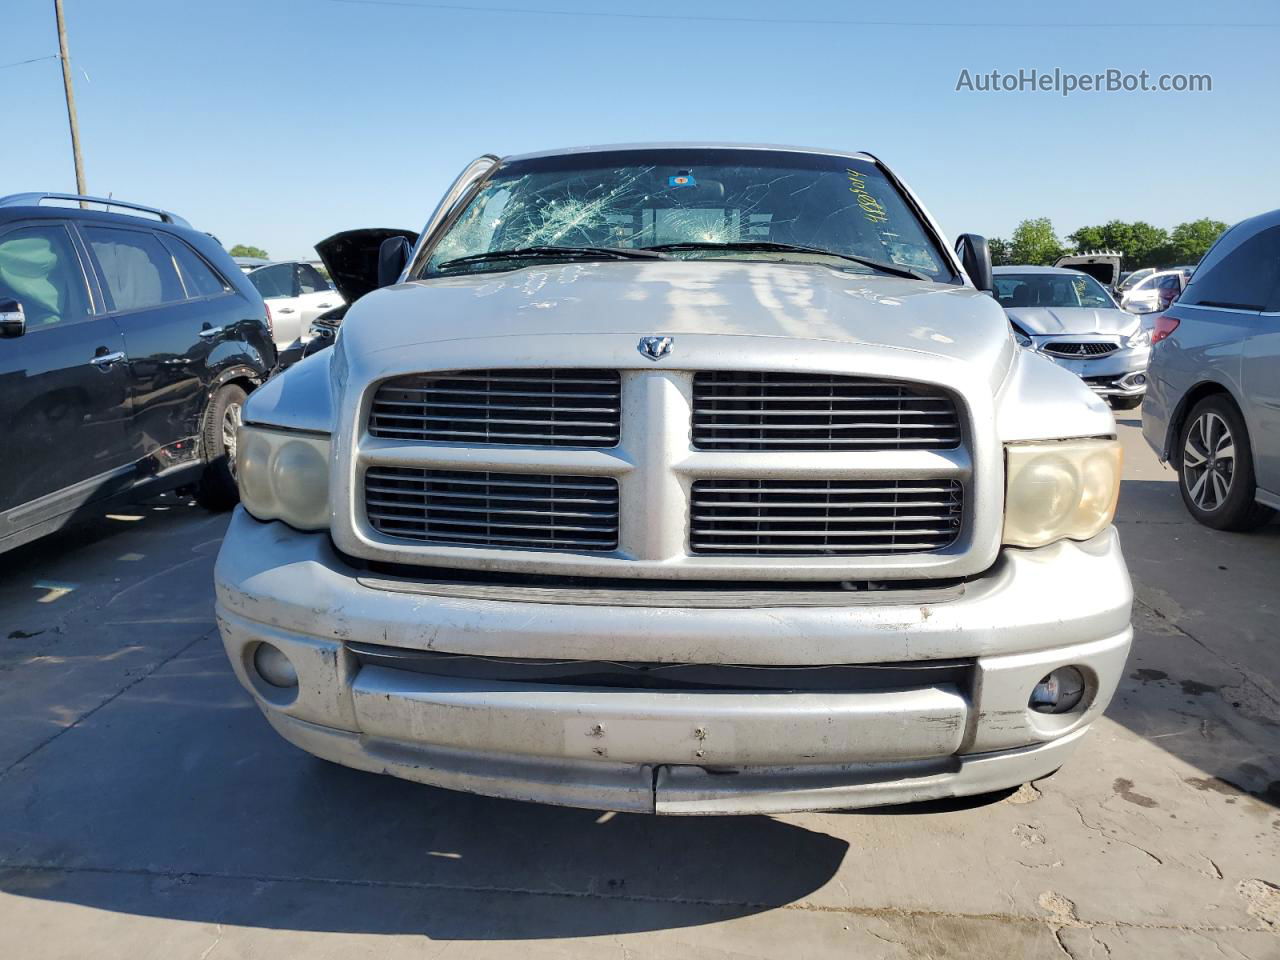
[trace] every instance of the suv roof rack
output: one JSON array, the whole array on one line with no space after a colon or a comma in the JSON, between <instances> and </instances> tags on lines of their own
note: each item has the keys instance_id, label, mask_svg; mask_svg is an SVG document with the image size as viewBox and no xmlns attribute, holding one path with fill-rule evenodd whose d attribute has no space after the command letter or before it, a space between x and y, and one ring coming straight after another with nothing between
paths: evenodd
<instances>
[{"instance_id":1,"label":"suv roof rack","mask_svg":"<svg viewBox=\"0 0 1280 960\"><path fill-rule=\"evenodd\" d=\"M61 200L102 205L108 207L118 207L147 213L155 216L162 222L190 228L190 223L183 218L166 210L120 200L73 194L48 192L29 192L0 197L0 207L11 206L39 206L44 200Z\"/></svg>"}]
</instances>

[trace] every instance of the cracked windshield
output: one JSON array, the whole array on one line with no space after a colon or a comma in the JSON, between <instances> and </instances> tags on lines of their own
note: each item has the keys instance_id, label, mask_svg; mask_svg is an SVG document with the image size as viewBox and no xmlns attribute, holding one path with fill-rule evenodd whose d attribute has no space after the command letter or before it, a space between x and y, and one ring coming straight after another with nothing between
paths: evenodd
<instances>
[{"instance_id":1,"label":"cracked windshield","mask_svg":"<svg viewBox=\"0 0 1280 960\"><path fill-rule=\"evenodd\" d=\"M678 258L764 258L816 262L869 274L882 273L943 281L955 279L929 233L895 187L868 160L755 150L644 150L538 158L505 164L483 187L441 241L426 267L426 276L513 269L535 259L582 257L586 247L596 259L647 257L654 251ZM573 254L547 247L578 248Z\"/></svg>"}]
</instances>

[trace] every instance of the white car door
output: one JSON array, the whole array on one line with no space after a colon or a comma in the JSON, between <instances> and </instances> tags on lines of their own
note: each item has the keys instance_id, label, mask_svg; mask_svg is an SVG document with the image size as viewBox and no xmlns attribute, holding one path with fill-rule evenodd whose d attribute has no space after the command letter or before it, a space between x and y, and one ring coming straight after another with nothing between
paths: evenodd
<instances>
[{"instance_id":1,"label":"white car door","mask_svg":"<svg viewBox=\"0 0 1280 960\"><path fill-rule=\"evenodd\" d=\"M286 348L298 340L303 330L300 298L297 293L294 263L278 263L256 269L246 275L262 296L271 314L274 342L278 348Z\"/></svg>"},{"instance_id":2,"label":"white car door","mask_svg":"<svg viewBox=\"0 0 1280 960\"><path fill-rule=\"evenodd\" d=\"M318 270L306 263L297 263L295 267L297 297L301 318L300 334L304 340L309 338L310 324L320 315L343 304L344 300Z\"/></svg>"}]
</instances>

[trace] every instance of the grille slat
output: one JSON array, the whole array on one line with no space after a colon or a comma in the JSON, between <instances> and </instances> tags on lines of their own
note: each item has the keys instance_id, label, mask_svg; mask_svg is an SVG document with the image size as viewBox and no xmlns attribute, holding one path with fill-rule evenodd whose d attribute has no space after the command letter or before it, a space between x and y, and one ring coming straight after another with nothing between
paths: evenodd
<instances>
[{"instance_id":1,"label":"grille slat","mask_svg":"<svg viewBox=\"0 0 1280 960\"><path fill-rule=\"evenodd\" d=\"M462 514L466 515L487 514L491 512L487 507L463 507L450 504L437 507L442 514ZM607 518L612 515L610 511L572 511L560 510L557 505L556 515L561 518ZM399 500L381 500L369 497L366 502L371 507L403 508L407 503ZM507 508L504 513L510 516L545 516L546 510L514 509ZM441 523L447 522L441 519Z\"/></svg>"},{"instance_id":2,"label":"grille slat","mask_svg":"<svg viewBox=\"0 0 1280 960\"><path fill-rule=\"evenodd\" d=\"M863 416L890 417L906 416L937 417L937 410L883 409L868 409L859 407L841 408L829 408L823 409L770 409L766 410L752 409L737 410L721 409L715 417L709 418L714 423L717 419L725 417L758 418L773 418L819 416L827 416L834 412L839 413L857 413ZM705 414L699 415L698 419L706 418ZM754 404L759 401L747 401ZM771 403L776 398L770 398Z\"/></svg>"},{"instance_id":3,"label":"grille slat","mask_svg":"<svg viewBox=\"0 0 1280 960\"><path fill-rule=\"evenodd\" d=\"M369 420L369 434L378 438L416 441L565 447L613 447L619 442L621 379L617 370L550 369L458 371L403 376L384 382L375 393Z\"/></svg>"},{"instance_id":4,"label":"grille slat","mask_svg":"<svg viewBox=\"0 0 1280 960\"><path fill-rule=\"evenodd\" d=\"M936 388L903 382L834 375L828 376L783 373L701 372L694 376L692 444L698 449L748 451L775 449L793 451L949 449L959 446L961 435L958 415L953 398Z\"/></svg>"},{"instance_id":5,"label":"grille slat","mask_svg":"<svg viewBox=\"0 0 1280 960\"><path fill-rule=\"evenodd\" d=\"M376 531L396 537L434 543L550 549L614 550L617 546L618 516L616 479L570 476L509 474L378 466L369 468L365 476L365 509L370 522Z\"/></svg>"},{"instance_id":6,"label":"grille slat","mask_svg":"<svg viewBox=\"0 0 1280 960\"><path fill-rule=\"evenodd\" d=\"M504 487L517 487L535 490L542 488L554 488L557 492L565 489L586 490L593 491L597 489L595 482L577 483L558 483L544 484L540 482L540 475L531 475L528 482L512 480L511 481L495 480L489 481L470 478L487 476L481 473L470 474L459 471L459 479L449 481L450 485L464 487L468 486L487 487L495 486ZM458 491L449 495L464 496L473 495L462 491ZM584 477L583 480L594 482L595 478ZM484 497L489 495L485 493L473 494ZM369 489L378 489L373 484ZM495 473L488 476L501 476Z\"/></svg>"},{"instance_id":7,"label":"grille slat","mask_svg":"<svg viewBox=\"0 0 1280 960\"><path fill-rule=\"evenodd\" d=\"M962 487L958 481L942 480L888 482L881 480L786 481L745 479L695 481L692 489L690 538L692 553L763 555L782 552L816 556L852 554L927 552L943 549L958 539L963 514Z\"/></svg>"},{"instance_id":8,"label":"grille slat","mask_svg":"<svg viewBox=\"0 0 1280 960\"><path fill-rule=\"evenodd\" d=\"M576 436L573 443L559 443L564 438L561 434L513 433L489 431L482 440L478 435L468 431L451 431L435 429L416 429L410 430L395 428L396 439L429 440L465 440L469 443L500 443L512 445L520 445L532 442L547 446L607 446L616 443L612 438L603 436ZM591 443L584 442L596 440L609 442ZM388 436L385 432L379 436Z\"/></svg>"},{"instance_id":9,"label":"grille slat","mask_svg":"<svg viewBox=\"0 0 1280 960\"><path fill-rule=\"evenodd\" d=\"M815 555L812 545L778 544L768 544L755 547L750 551L750 555L764 555L777 552L789 552L801 555ZM842 545L842 547L825 552L835 555L860 554L879 554L887 552L877 545ZM939 549L939 543L924 541L916 542L902 541L896 545L895 553L928 552ZM738 545L719 545L703 544L698 553L723 553L742 554L746 552Z\"/></svg>"},{"instance_id":10,"label":"grille slat","mask_svg":"<svg viewBox=\"0 0 1280 960\"><path fill-rule=\"evenodd\" d=\"M832 424L828 429L834 433L838 430L842 431L853 430L927 430L937 434L937 426L933 424L880 424L866 419L855 424ZM711 430L803 430L809 428L809 424L719 424L713 421L706 424L695 424L695 426L706 426Z\"/></svg>"}]
</instances>

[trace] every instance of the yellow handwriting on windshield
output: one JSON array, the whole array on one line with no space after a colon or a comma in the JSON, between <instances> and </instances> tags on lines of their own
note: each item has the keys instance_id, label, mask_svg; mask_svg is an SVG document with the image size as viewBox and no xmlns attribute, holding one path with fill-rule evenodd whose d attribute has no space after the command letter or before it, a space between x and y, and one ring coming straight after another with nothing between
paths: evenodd
<instances>
[{"instance_id":1,"label":"yellow handwriting on windshield","mask_svg":"<svg viewBox=\"0 0 1280 960\"><path fill-rule=\"evenodd\" d=\"M887 212L882 203L878 200L866 189L866 176L852 169L847 169L847 175L850 182L850 191L855 194L860 208L868 221L873 224L886 222L888 218Z\"/></svg>"}]
</instances>

